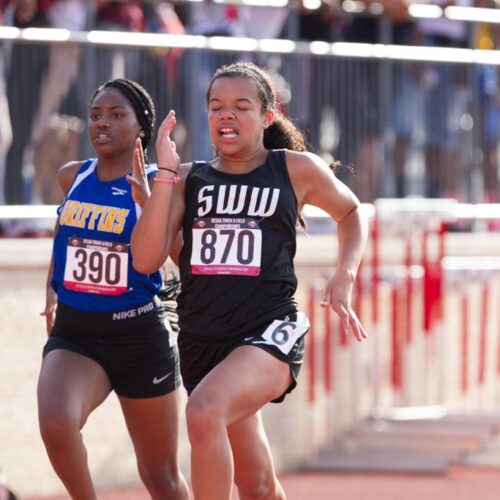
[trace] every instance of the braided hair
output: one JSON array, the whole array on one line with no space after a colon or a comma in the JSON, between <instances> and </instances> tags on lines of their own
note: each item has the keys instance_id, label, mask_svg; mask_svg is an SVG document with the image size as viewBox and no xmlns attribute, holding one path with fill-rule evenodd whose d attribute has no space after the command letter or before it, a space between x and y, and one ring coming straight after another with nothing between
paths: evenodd
<instances>
[{"instance_id":1,"label":"braided hair","mask_svg":"<svg viewBox=\"0 0 500 500\"><path fill-rule=\"evenodd\" d=\"M147 160L146 151L148 146L153 136L155 127L156 115L154 104L150 95L145 88L135 81L123 78L118 78L106 82L97 88L89 101L92 103L98 94L106 88L112 88L118 90L130 103L136 115L137 120L143 131L143 135L140 137L143 150Z\"/></svg>"}]
</instances>

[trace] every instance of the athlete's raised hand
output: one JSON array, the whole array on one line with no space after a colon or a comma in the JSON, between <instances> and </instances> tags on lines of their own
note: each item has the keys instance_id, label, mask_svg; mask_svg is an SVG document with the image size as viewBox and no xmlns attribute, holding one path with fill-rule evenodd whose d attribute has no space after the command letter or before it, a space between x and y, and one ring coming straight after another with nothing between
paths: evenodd
<instances>
[{"instance_id":1,"label":"athlete's raised hand","mask_svg":"<svg viewBox=\"0 0 500 500\"><path fill-rule=\"evenodd\" d=\"M145 163L144 152L142 148L141 138L136 138L136 146L134 152L133 170L132 175L127 175L126 178L127 182L132 186L132 199L142 207L143 207L150 195L150 189L147 176L145 169Z\"/></svg>"},{"instance_id":2,"label":"athlete's raised hand","mask_svg":"<svg viewBox=\"0 0 500 500\"><path fill-rule=\"evenodd\" d=\"M176 171L179 169L180 161L179 156L176 151L176 147L175 143L170 136L176 124L175 111L171 110L170 111L162 123L158 131L156 143L156 149L158 164L158 166L170 169Z\"/></svg>"}]
</instances>

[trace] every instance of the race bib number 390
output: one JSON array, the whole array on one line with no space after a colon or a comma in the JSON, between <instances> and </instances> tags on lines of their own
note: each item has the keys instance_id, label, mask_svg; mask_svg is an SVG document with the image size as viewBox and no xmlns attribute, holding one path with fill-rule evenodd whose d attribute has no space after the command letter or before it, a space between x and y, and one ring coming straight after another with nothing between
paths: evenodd
<instances>
[{"instance_id":1,"label":"race bib number 390","mask_svg":"<svg viewBox=\"0 0 500 500\"><path fill-rule=\"evenodd\" d=\"M69 290L107 295L118 295L127 291L128 275L128 244L72 237L68 239L66 265L64 275L64 284Z\"/></svg>"},{"instance_id":2,"label":"race bib number 390","mask_svg":"<svg viewBox=\"0 0 500 500\"><path fill-rule=\"evenodd\" d=\"M260 272L262 245L262 233L256 220L248 218L195 218L192 231L193 241L191 260L192 273L199 275L216 275L220 274L258 276Z\"/></svg>"}]
</instances>

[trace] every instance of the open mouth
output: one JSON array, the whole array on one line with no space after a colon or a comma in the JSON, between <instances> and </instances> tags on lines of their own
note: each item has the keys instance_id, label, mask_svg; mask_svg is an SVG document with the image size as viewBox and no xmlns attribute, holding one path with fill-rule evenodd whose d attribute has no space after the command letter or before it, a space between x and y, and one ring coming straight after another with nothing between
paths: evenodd
<instances>
[{"instance_id":1,"label":"open mouth","mask_svg":"<svg viewBox=\"0 0 500 500\"><path fill-rule=\"evenodd\" d=\"M231 138L235 138L239 135L237 131L233 128L228 127L224 127L224 128L219 129L218 133L220 137L231 139Z\"/></svg>"}]
</instances>

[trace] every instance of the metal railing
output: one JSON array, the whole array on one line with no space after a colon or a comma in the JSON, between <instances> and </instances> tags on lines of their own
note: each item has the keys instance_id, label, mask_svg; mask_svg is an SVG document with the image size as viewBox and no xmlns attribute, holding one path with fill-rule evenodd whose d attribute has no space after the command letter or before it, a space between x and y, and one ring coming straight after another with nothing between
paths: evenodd
<instances>
[{"instance_id":1,"label":"metal railing","mask_svg":"<svg viewBox=\"0 0 500 500\"><path fill-rule=\"evenodd\" d=\"M88 101L96 86L109 78L124 76L141 82L152 94L160 120L172 108L176 109L179 124L174 137L183 160L208 158L211 152L205 117L205 93L211 73L221 64L242 59L253 60L266 67L275 77L283 110L305 133L312 150L328 159L335 158L355 170L341 169L337 174L355 189L362 201L369 202L380 196L421 195L426 196L457 196L464 201L479 202L484 200L489 188L488 178L496 164L496 140L500 130L500 105L494 98L485 100L484 85L495 85L500 58L497 51L467 49L295 41L97 31L83 32L30 28L22 30L4 27L0 31L6 65L6 89L13 131L13 141L5 161L5 201L9 204L36 203L59 203L59 194L53 188L55 170L66 161L93 155L84 130ZM39 139L34 152L29 146L37 113L42 115L36 135Z\"/></svg>"}]
</instances>

